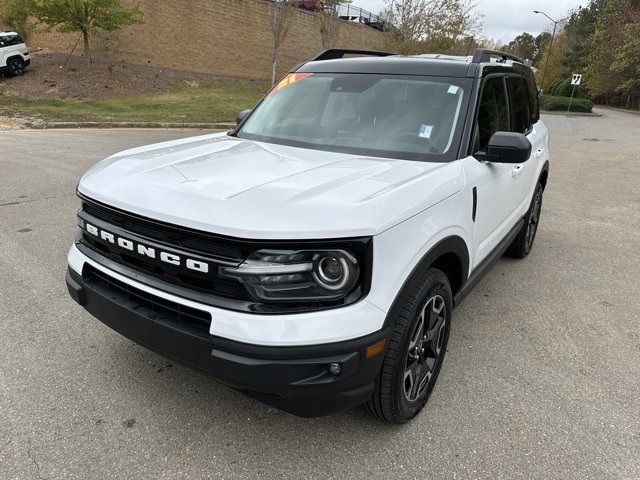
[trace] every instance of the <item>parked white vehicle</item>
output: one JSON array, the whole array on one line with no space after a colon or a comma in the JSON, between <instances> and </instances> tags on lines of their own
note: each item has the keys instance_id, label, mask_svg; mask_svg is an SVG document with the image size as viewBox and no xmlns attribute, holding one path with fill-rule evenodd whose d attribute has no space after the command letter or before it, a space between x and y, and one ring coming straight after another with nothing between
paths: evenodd
<instances>
[{"instance_id":1,"label":"parked white vehicle","mask_svg":"<svg viewBox=\"0 0 640 480\"><path fill-rule=\"evenodd\" d=\"M422 410L434 386L445 354L454 309L504 251L517 258L527 256L535 239L548 172L548 131L540 119L533 73L516 56L480 49L471 57L399 56L376 52L331 50L296 68L271 90L253 110L240 112L235 131L177 140L118 153L92 167L79 182L78 236L69 253L68 290L73 298L99 320L142 345L208 373L231 386L279 408L303 416L319 416L360 404L387 422L405 422ZM355 53L370 55L357 58L340 58Z\"/></svg>"},{"instance_id":2,"label":"parked white vehicle","mask_svg":"<svg viewBox=\"0 0 640 480\"><path fill-rule=\"evenodd\" d=\"M0 73L7 73L12 76L18 76L22 75L31 62L29 51L27 46L20 36L15 32L0 32Z\"/></svg>"}]
</instances>

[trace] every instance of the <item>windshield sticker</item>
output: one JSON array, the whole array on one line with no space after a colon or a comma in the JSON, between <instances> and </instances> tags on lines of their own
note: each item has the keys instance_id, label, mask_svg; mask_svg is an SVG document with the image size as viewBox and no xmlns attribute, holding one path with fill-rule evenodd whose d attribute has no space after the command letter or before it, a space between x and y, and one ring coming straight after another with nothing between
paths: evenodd
<instances>
[{"instance_id":1,"label":"windshield sticker","mask_svg":"<svg viewBox=\"0 0 640 480\"><path fill-rule=\"evenodd\" d=\"M300 81L314 74L312 73L291 73L287 75L271 89L267 96L271 96L277 93L288 86L293 84L298 81Z\"/></svg>"},{"instance_id":2,"label":"windshield sticker","mask_svg":"<svg viewBox=\"0 0 640 480\"><path fill-rule=\"evenodd\" d=\"M432 131L433 127L432 125L421 124L419 131L419 137L421 138L425 138L429 139L431 136Z\"/></svg>"},{"instance_id":3,"label":"windshield sticker","mask_svg":"<svg viewBox=\"0 0 640 480\"><path fill-rule=\"evenodd\" d=\"M457 94L459 87L455 85L450 85L448 89L448 93L451 94Z\"/></svg>"}]
</instances>

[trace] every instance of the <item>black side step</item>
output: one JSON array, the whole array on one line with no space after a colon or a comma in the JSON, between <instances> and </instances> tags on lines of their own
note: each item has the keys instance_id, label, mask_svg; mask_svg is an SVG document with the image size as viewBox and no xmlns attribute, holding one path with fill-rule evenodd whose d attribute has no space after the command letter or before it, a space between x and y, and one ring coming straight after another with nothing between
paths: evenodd
<instances>
[{"instance_id":1,"label":"black side step","mask_svg":"<svg viewBox=\"0 0 640 480\"><path fill-rule=\"evenodd\" d=\"M517 223L486 258L473 270L464 285L454 297L454 306L459 305L462 301L470 292L490 269L496 261L500 259L523 227L525 220L523 216Z\"/></svg>"}]
</instances>

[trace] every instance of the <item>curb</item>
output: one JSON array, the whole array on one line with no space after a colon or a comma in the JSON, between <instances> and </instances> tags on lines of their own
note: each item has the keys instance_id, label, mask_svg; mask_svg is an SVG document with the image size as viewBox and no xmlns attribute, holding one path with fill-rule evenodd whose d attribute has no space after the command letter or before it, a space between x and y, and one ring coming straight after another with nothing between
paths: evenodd
<instances>
[{"instance_id":1,"label":"curb","mask_svg":"<svg viewBox=\"0 0 640 480\"><path fill-rule=\"evenodd\" d=\"M89 121L73 122L51 121L27 121L23 123L23 127L34 129L63 129L86 128L104 129L119 128L161 129L159 128L170 129L230 129L235 128L236 123L173 123L151 122L93 122Z\"/></svg>"},{"instance_id":2,"label":"curb","mask_svg":"<svg viewBox=\"0 0 640 480\"><path fill-rule=\"evenodd\" d=\"M612 107L604 105L597 105L596 108L606 110L610 110L625 113L636 115L640 115L640 111L636 110L625 109L616 107Z\"/></svg>"}]
</instances>

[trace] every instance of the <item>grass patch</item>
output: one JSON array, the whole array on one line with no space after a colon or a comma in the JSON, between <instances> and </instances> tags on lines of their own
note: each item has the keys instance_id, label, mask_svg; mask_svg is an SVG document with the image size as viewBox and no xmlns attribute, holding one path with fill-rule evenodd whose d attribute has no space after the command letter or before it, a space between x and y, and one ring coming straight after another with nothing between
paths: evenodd
<instances>
[{"instance_id":1,"label":"grass patch","mask_svg":"<svg viewBox=\"0 0 640 480\"><path fill-rule=\"evenodd\" d=\"M202 123L233 122L238 112L243 109L253 107L269 88L269 84L264 82L218 80L196 83L177 82L170 92L149 96L138 96L100 100L66 100L12 96L0 94L0 109L6 114L17 116L38 116L48 120L67 121L106 121L190 123Z\"/></svg>"},{"instance_id":2,"label":"grass patch","mask_svg":"<svg viewBox=\"0 0 640 480\"><path fill-rule=\"evenodd\" d=\"M566 97L544 95L540 99L540 106L542 110L553 111L567 111L569 106L570 98ZM584 112L588 113L592 111L593 103L587 99L581 98L574 98L571 101L571 106L570 111L575 112Z\"/></svg>"}]
</instances>

